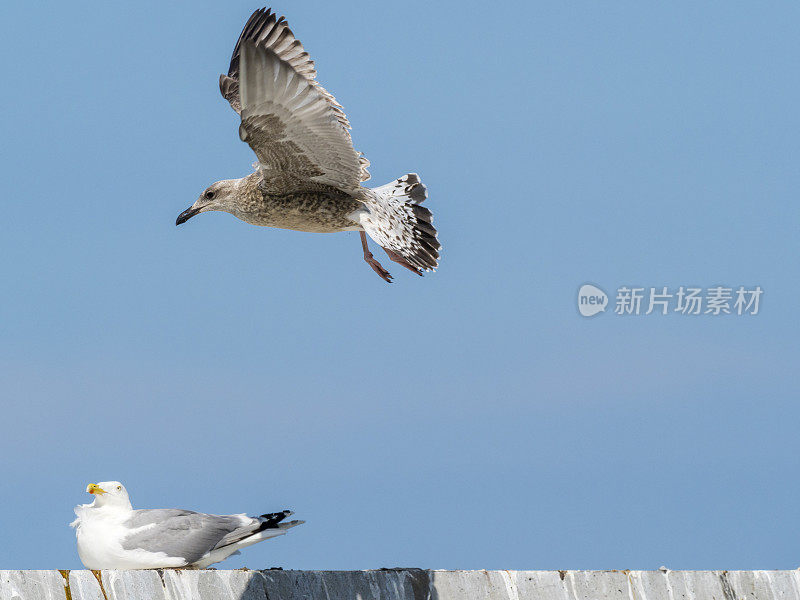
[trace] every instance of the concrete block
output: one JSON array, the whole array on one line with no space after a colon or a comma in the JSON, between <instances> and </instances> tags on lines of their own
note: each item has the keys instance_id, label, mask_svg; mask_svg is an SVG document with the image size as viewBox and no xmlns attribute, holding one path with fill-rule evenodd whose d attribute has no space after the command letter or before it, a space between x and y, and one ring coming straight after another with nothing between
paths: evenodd
<instances>
[{"instance_id":1,"label":"concrete block","mask_svg":"<svg viewBox=\"0 0 800 600\"><path fill-rule=\"evenodd\" d=\"M549 571L448 571L413 569L383 569L366 571L196 570L122 571L0 571L0 600L800 600L800 571Z\"/></svg>"}]
</instances>

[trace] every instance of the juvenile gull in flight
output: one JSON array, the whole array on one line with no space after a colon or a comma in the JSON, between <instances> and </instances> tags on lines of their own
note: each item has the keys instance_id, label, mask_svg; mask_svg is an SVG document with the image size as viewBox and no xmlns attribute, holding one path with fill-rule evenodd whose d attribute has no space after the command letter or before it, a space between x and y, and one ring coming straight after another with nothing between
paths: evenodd
<instances>
[{"instance_id":1,"label":"juvenile gull in flight","mask_svg":"<svg viewBox=\"0 0 800 600\"><path fill-rule=\"evenodd\" d=\"M239 549L286 533L288 529L305 521L281 522L293 512L287 510L255 517L243 515L213 515L178 509L133 509L126 488L120 482L112 481L88 485L86 491L95 496L93 503L76 506L75 511L78 518L70 524L76 528L78 553L83 564L90 569L116 569L193 568L204 568L237 553Z\"/></svg>"},{"instance_id":2,"label":"juvenile gull in flight","mask_svg":"<svg viewBox=\"0 0 800 600\"><path fill-rule=\"evenodd\" d=\"M220 88L223 96L241 117L239 135L253 150L258 160L253 173L241 179L219 181L208 187L194 204L177 217L177 226L203 211L225 211L250 224L310 232L359 231L365 260L388 283L392 277L372 255L367 246L367 234L385 250L390 259L418 274L437 268L440 248L430 211L420 205L427 197L426 188L415 173L407 174L381 187L367 188L360 185L370 177L366 169L370 162L354 149L349 131L350 126L341 106L316 80L314 63L290 30L286 21L267 8L253 12L234 47L228 75L220 75Z\"/></svg>"}]
</instances>

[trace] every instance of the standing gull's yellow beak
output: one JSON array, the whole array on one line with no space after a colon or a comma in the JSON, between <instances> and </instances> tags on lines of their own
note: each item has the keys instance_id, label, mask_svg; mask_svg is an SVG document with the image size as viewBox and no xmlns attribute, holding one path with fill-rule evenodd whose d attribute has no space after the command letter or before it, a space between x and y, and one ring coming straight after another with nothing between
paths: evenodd
<instances>
[{"instance_id":1,"label":"standing gull's yellow beak","mask_svg":"<svg viewBox=\"0 0 800 600\"><path fill-rule=\"evenodd\" d=\"M99 485L93 483L88 485L87 484L86 492L92 494L102 495L108 492L102 489Z\"/></svg>"}]
</instances>

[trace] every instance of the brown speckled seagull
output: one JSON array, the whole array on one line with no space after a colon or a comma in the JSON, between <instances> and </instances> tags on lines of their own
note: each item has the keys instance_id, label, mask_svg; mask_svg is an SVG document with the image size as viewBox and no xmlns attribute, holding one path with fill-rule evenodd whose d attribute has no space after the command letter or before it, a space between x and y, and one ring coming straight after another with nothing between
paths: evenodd
<instances>
[{"instance_id":1,"label":"brown speckled seagull","mask_svg":"<svg viewBox=\"0 0 800 600\"><path fill-rule=\"evenodd\" d=\"M250 224L310 232L359 231L365 260L380 277L390 283L392 277L369 252L366 234L382 247L391 259L419 275L437 267L440 247L430 211L421 205L428 193L417 174L411 173L380 187L367 189L360 184L370 178L367 169L370 162L354 149L349 131L350 126L341 106L316 80L314 63L290 30L286 21L268 9L259 9L251 15L235 46L228 74L220 76L220 88L223 96L241 117L238 136L252 148L258 160L253 173L243 178L219 181L208 187L193 205L178 216L176 226L202 212L225 211Z\"/></svg>"}]
</instances>

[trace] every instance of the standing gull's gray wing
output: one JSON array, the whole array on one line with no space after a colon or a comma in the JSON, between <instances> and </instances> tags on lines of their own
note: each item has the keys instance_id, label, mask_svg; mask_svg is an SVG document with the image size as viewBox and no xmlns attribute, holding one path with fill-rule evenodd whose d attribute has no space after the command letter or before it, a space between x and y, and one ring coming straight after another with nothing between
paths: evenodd
<instances>
[{"instance_id":1,"label":"standing gull's gray wing","mask_svg":"<svg viewBox=\"0 0 800 600\"><path fill-rule=\"evenodd\" d=\"M244 28L234 49L228 75L220 75L220 90L235 111L242 115L241 138L250 144L267 172L264 177L277 176L281 172L301 178L313 177L316 182L348 190L369 179L369 161L353 149L349 123L339 103L317 82L314 64L300 42L295 38L283 17L279 18L268 9L260 9L253 13ZM250 87L251 93L244 92L245 85ZM272 77L272 85L264 80ZM300 173L292 170L299 167Z\"/></svg>"},{"instance_id":2,"label":"standing gull's gray wing","mask_svg":"<svg viewBox=\"0 0 800 600\"><path fill-rule=\"evenodd\" d=\"M225 538L242 527L257 529L260 524L260 520L240 515L218 516L177 509L145 509L134 511L133 515L123 525L133 531L121 543L123 548L127 550L140 549L151 552L164 552L167 556L184 558L189 565L197 561L214 548Z\"/></svg>"}]
</instances>

